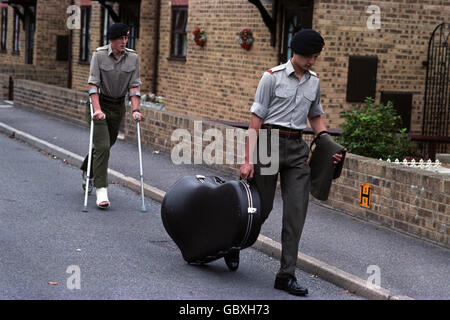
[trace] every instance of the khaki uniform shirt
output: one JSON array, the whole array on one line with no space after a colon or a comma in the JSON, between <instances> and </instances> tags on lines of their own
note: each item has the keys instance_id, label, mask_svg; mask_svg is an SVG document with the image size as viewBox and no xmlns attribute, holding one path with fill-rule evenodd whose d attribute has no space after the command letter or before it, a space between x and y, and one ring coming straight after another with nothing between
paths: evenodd
<instances>
[{"instance_id":1,"label":"khaki uniform shirt","mask_svg":"<svg viewBox=\"0 0 450 320\"><path fill-rule=\"evenodd\" d=\"M297 76L290 60L288 62L268 70L263 75L260 80L256 93L254 102L250 110L254 114L263 119L263 123L281 126L296 129L304 129L307 125L307 118L312 118L324 113L320 101L320 83L316 73L312 71L306 71L302 76L300 82Z\"/></svg>"},{"instance_id":2,"label":"khaki uniform shirt","mask_svg":"<svg viewBox=\"0 0 450 320\"><path fill-rule=\"evenodd\" d=\"M126 95L130 88L137 87L142 84L140 79L138 54L133 50L126 48L118 60L115 59L110 44L97 48L93 54L90 66L90 75L88 83L95 85L100 88L100 92L104 95L114 98L122 97Z\"/></svg>"}]
</instances>

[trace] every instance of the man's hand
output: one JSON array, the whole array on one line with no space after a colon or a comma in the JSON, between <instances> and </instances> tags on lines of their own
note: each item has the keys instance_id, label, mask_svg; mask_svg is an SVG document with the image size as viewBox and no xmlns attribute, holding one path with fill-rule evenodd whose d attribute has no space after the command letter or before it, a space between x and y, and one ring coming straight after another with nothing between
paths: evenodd
<instances>
[{"instance_id":1,"label":"man's hand","mask_svg":"<svg viewBox=\"0 0 450 320\"><path fill-rule=\"evenodd\" d=\"M246 138L245 151L245 162L241 165L240 170L240 177L243 179L253 179L254 175L254 166L252 158L253 152L256 146L258 134L262 124L263 120L254 114L252 114L248 130L248 134Z\"/></svg>"},{"instance_id":2,"label":"man's hand","mask_svg":"<svg viewBox=\"0 0 450 320\"><path fill-rule=\"evenodd\" d=\"M104 120L106 119L106 115L100 110L98 110L94 112L93 116L94 120Z\"/></svg>"},{"instance_id":3,"label":"man's hand","mask_svg":"<svg viewBox=\"0 0 450 320\"><path fill-rule=\"evenodd\" d=\"M131 99L132 110L136 110L134 111L132 111L132 117L135 122L140 122L144 120L144 118L140 112L139 110L140 104L140 97L135 94L139 91L139 87L133 87L135 88L130 88L130 92L131 96L130 101Z\"/></svg>"},{"instance_id":4,"label":"man's hand","mask_svg":"<svg viewBox=\"0 0 450 320\"><path fill-rule=\"evenodd\" d=\"M342 161L342 157L343 157L342 153L338 153L333 155L333 161L334 159L333 164L335 165ZM342 151L346 152L347 150L346 148Z\"/></svg>"},{"instance_id":5,"label":"man's hand","mask_svg":"<svg viewBox=\"0 0 450 320\"><path fill-rule=\"evenodd\" d=\"M240 177L245 180L246 179L253 179L254 173L254 165L249 163L245 163L241 165L240 170Z\"/></svg>"},{"instance_id":6,"label":"man's hand","mask_svg":"<svg viewBox=\"0 0 450 320\"><path fill-rule=\"evenodd\" d=\"M142 114L140 112L136 111L137 112L133 112L132 115L133 119L135 122L139 122L144 120L144 118Z\"/></svg>"},{"instance_id":7,"label":"man's hand","mask_svg":"<svg viewBox=\"0 0 450 320\"><path fill-rule=\"evenodd\" d=\"M315 134L318 134L319 132L326 131L326 126L322 116L321 117L320 115L313 118L309 118L310 125L313 130ZM338 153L333 155L333 164L335 165L342 161L342 157L343 157L342 153ZM347 151L346 147L343 151Z\"/></svg>"}]
</instances>

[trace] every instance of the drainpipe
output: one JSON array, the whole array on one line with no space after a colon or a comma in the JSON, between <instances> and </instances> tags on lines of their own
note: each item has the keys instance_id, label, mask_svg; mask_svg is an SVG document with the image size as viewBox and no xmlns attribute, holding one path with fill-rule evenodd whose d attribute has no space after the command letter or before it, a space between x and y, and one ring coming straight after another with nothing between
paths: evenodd
<instances>
[{"instance_id":1,"label":"drainpipe","mask_svg":"<svg viewBox=\"0 0 450 320\"><path fill-rule=\"evenodd\" d=\"M67 86L69 89L72 88L72 48L73 34L73 30L71 29L69 29L68 51L68 77ZM71 0L69 4L74 5L74 0Z\"/></svg>"},{"instance_id":2,"label":"drainpipe","mask_svg":"<svg viewBox=\"0 0 450 320\"><path fill-rule=\"evenodd\" d=\"M14 90L14 79L12 75L9 78L9 85L8 96L8 100L13 101L14 99L14 94L13 96Z\"/></svg>"},{"instance_id":3,"label":"drainpipe","mask_svg":"<svg viewBox=\"0 0 450 320\"><path fill-rule=\"evenodd\" d=\"M154 39L155 43L154 50L153 76L152 83L152 94L153 92L156 96L157 94L157 89L158 81L157 83L158 73L158 62L159 50L160 28L160 18L161 4L161 0L157 0L156 3L156 17L155 35Z\"/></svg>"}]
</instances>

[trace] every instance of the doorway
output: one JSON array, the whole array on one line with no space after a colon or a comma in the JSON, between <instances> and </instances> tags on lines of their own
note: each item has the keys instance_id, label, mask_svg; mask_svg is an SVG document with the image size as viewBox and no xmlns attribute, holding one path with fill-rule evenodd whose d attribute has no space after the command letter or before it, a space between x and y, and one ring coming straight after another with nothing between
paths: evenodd
<instances>
[{"instance_id":1,"label":"doorway","mask_svg":"<svg viewBox=\"0 0 450 320\"><path fill-rule=\"evenodd\" d=\"M312 24L314 1L310 0L303 0L297 1L287 0L280 3L280 33L279 37L280 41L279 64L286 63L293 55L292 49L290 47L290 43L295 33L303 29L312 28Z\"/></svg>"}]
</instances>

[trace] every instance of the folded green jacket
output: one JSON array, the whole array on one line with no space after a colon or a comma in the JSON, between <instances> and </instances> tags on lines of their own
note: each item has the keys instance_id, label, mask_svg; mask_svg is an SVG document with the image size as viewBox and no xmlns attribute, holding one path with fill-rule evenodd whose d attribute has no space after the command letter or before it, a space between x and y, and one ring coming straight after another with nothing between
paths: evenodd
<instances>
[{"instance_id":1,"label":"folded green jacket","mask_svg":"<svg viewBox=\"0 0 450 320\"><path fill-rule=\"evenodd\" d=\"M345 147L335 142L330 134L322 135L327 131L323 131L318 134L311 144L310 148L312 152L310 162L309 164L311 169L311 193L317 200L327 200L333 179L339 178L343 167L346 152L344 151ZM332 156L337 153L342 153L343 156L341 161L337 164L333 164L334 160ZM314 144L316 148L312 149Z\"/></svg>"}]
</instances>

